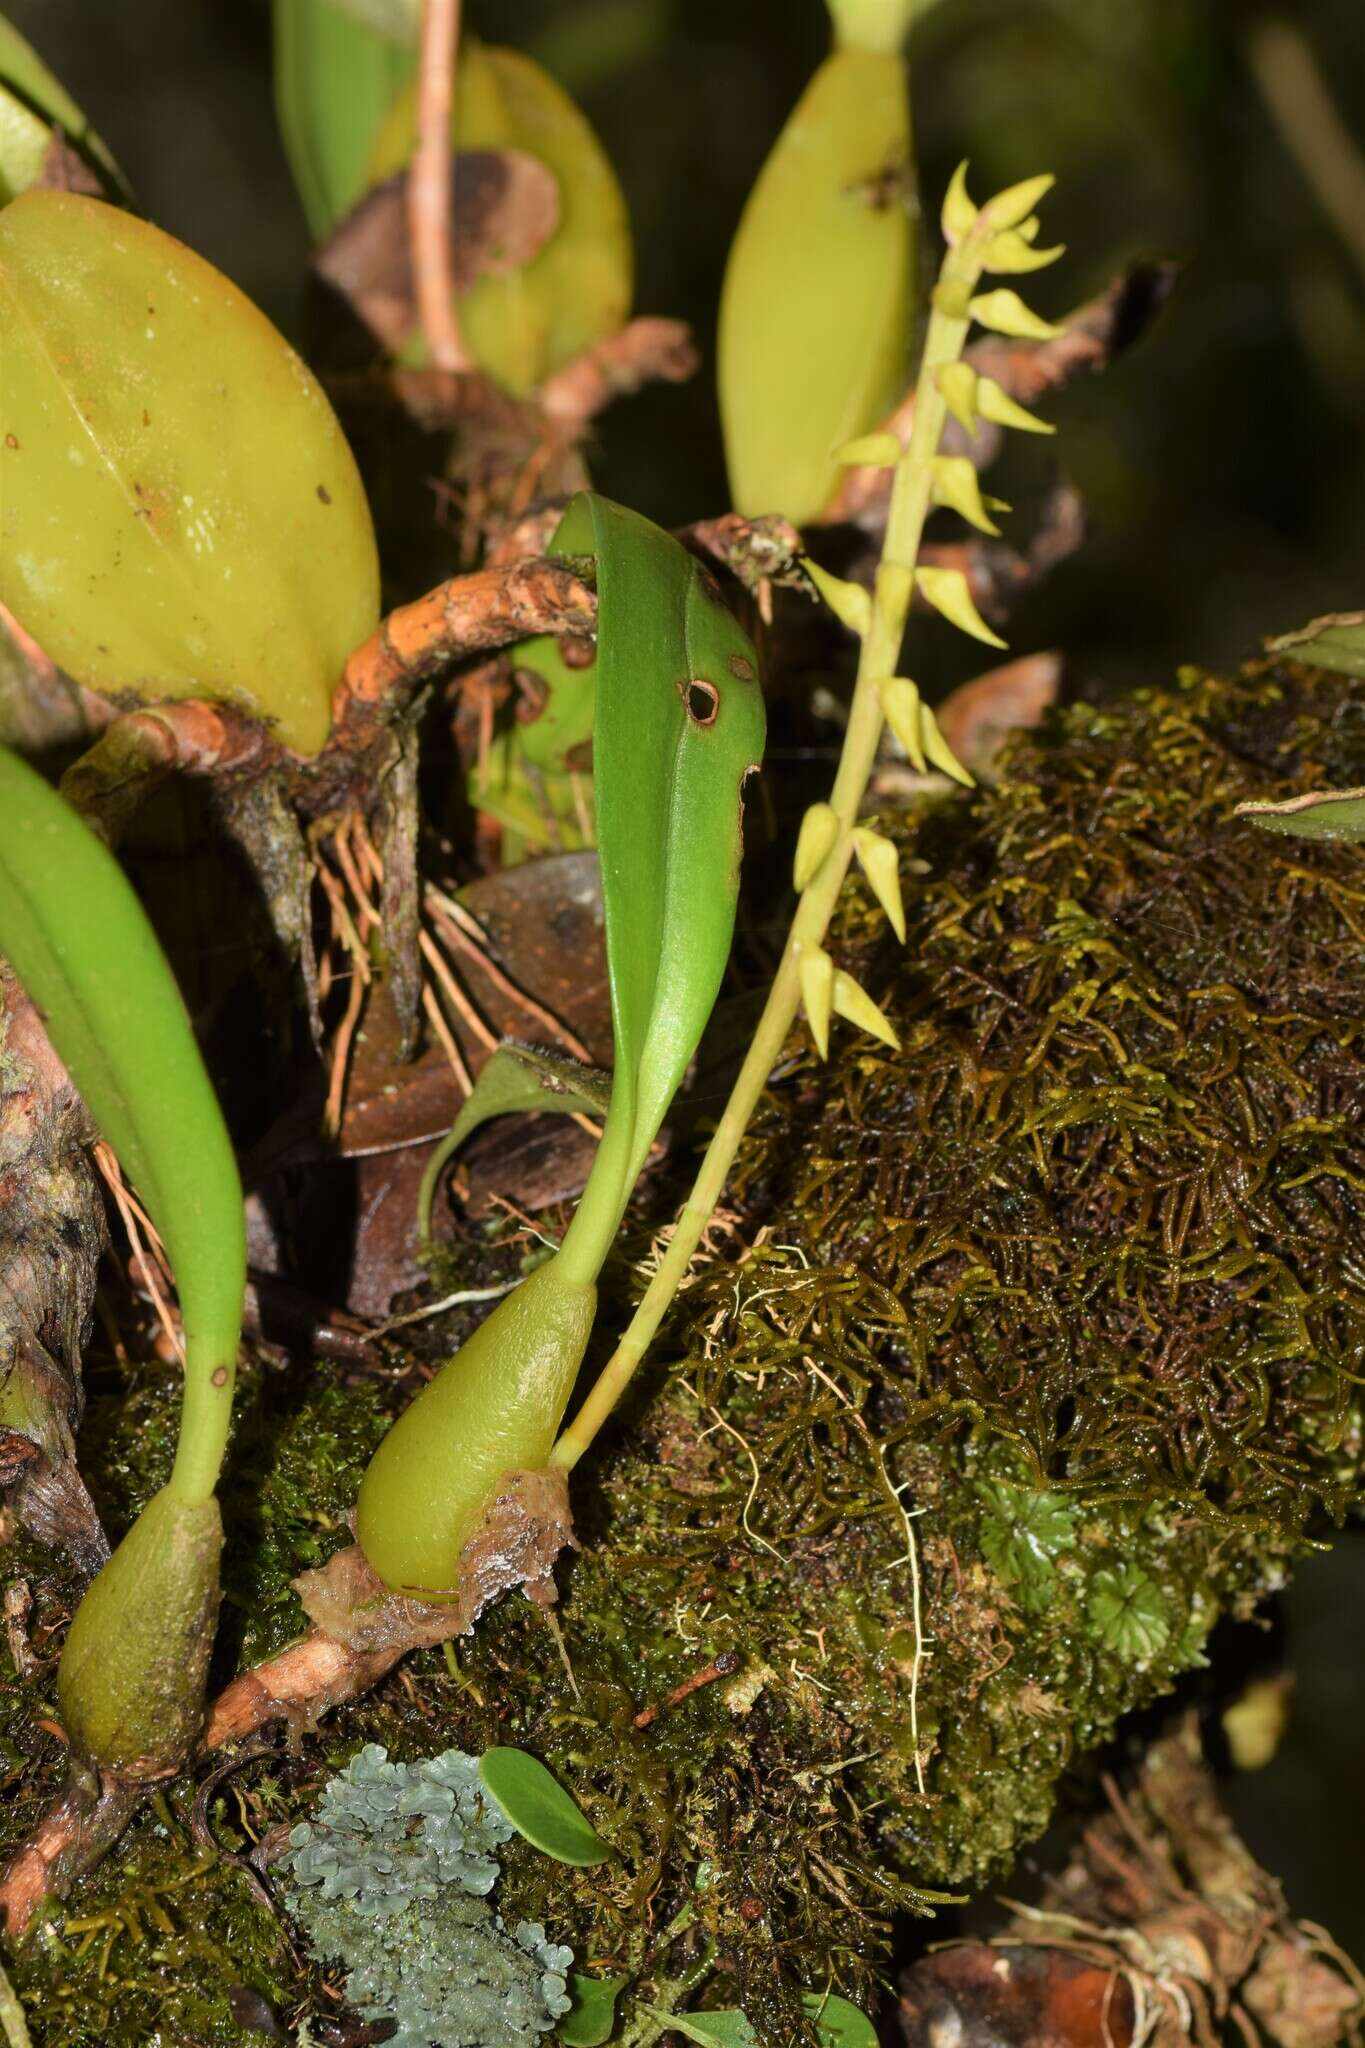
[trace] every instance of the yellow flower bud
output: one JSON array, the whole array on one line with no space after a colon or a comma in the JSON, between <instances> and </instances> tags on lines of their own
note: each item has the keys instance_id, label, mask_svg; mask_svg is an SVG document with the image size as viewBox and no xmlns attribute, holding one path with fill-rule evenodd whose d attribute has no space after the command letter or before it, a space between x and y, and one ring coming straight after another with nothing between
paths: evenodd
<instances>
[{"instance_id":1,"label":"yellow flower bud","mask_svg":"<svg viewBox=\"0 0 1365 2048\"><path fill-rule=\"evenodd\" d=\"M841 1016L894 1050L898 1050L900 1042L896 1033L882 1012L868 996L855 979L842 970L835 970L832 979L832 1002L834 1010Z\"/></svg>"},{"instance_id":2,"label":"yellow flower bud","mask_svg":"<svg viewBox=\"0 0 1365 2048\"><path fill-rule=\"evenodd\" d=\"M802 892L814 878L835 846L839 835L839 818L829 803L818 802L810 806L803 817L794 858L793 876L795 888Z\"/></svg>"},{"instance_id":3,"label":"yellow flower bud","mask_svg":"<svg viewBox=\"0 0 1365 2048\"><path fill-rule=\"evenodd\" d=\"M940 456L933 459L931 493L934 504L957 511L971 526L991 536L999 536L1000 530L988 516L975 467L967 456Z\"/></svg>"},{"instance_id":4,"label":"yellow flower bud","mask_svg":"<svg viewBox=\"0 0 1365 2048\"><path fill-rule=\"evenodd\" d=\"M1044 421L1018 404L992 379L982 377L978 382L976 397L977 410L980 416L1003 427L1047 435L1057 432L1055 425Z\"/></svg>"},{"instance_id":5,"label":"yellow flower bud","mask_svg":"<svg viewBox=\"0 0 1365 2048\"><path fill-rule=\"evenodd\" d=\"M872 601L870 593L862 586L834 576L808 558L803 558L802 567L822 599L846 628L863 638L870 629L872 618Z\"/></svg>"},{"instance_id":6,"label":"yellow flower bud","mask_svg":"<svg viewBox=\"0 0 1365 2048\"><path fill-rule=\"evenodd\" d=\"M854 847L868 883L885 913L899 941L904 945L906 934L905 916L899 873L899 858L896 846L890 839L870 828L860 827L853 834Z\"/></svg>"},{"instance_id":7,"label":"yellow flower bud","mask_svg":"<svg viewBox=\"0 0 1365 2048\"><path fill-rule=\"evenodd\" d=\"M969 309L972 318L985 327L1013 338L1045 340L1055 338L1064 332L1064 327L1050 323L1034 313L1012 289L1002 287L971 299Z\"/></svg>"},{"instance_id":8,"label":"yellow flower bud","mask_svg":"<svg viewBox=\"0 0 1365 2048\"><path fill-rule=\"evenodd\" d=\"M923 568L917 571L917 583L926 600L950 622L969 635L991 646L1003 649L1007 643L992 631L981 617L972 598L965 576L958 570Z\"/></svg>"},{"instance_id":9,"label":"yellow flower bud","mask_svg":"<svg viewBox=\"0 0 1365 2048\"><path fill-rule=\"evenodd\" d=\"M835 971L829 955L819 946L804 947L797 965L804 1007L819 1056L823 1060L828 1060Z\"/></svg>"}]
</instances>

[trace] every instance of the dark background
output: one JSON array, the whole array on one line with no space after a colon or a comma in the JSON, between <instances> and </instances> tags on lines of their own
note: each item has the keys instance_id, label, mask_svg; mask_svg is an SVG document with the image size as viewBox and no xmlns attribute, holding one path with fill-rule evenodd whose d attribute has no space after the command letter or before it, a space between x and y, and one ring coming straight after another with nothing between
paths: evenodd
<instances>
[{"instance_id":1,"label":"dark background","mask_svg":"<svg viewBox=\"0 0 1365 2048\"><path fill-rule=\"evenodd\" d=\"M1025 605L1011 635L1014 646L1064 645L1085 678L1119 686L1163 678L1181 660L1223 665L1319 611L1365 605L1365 278L1279 139L1247 62L1249 11L1226 0L937 0L916 26L911 47L922 186L934 206L957 159L969 155L979 195L1043 167L1059 174L1044 237L1068 242L1068 258L1028 285L1042 311L1064 311L1134 256L1178 256L1184 279L1157 332L1103 380L1088 380L1050 408L1063 430L1053 448L1031 442L1022 471L1033 478L1059 459L1083 487L1093 527L1089 547ZM538 55L586 106L616 163L632 209L638 248L638 309L690 318L708 355L701 378L619 407L607 423L597 474L601 486L671 523L723 509L724 481L709 379L717 288L728 240L753 174L827 41L824 8L804 0L466 0L473 27ZM211 257L297 337L306 236L272 120L267 0L9 0L9 11L79 98L119 159L149 215ZM1286 12L1301 31L1353 132L1365 140L1365 7L1360 0L1291 0Z\"/></svg>"},{"instance_id":2,"label":"dark background","mask_svg":"<svg viewBox=\"0 0 1365 2048\"><path fill-rule=\"evenodd\" d=\"M1178 661L1226 665L1318 611L1365 606L1365 278L1346 241L1327 219L1276 130L1248 62L1250 11L1219 0L937 0L911 41L922 188L935 204L957 159L970 156L977 196L1043 168L1059 173L1043 236L1068 242L1068 258L1029 287L1040 311L1061 313L1137 256L1177 256L1186 268L1158 330L1104 378L1074 388L1048 409L1063 428L1056 445L1030 443L1022 476L1060 460L1085 492L1092 540L1015 618L1013 647L1063 646L1087 688L1163 681ZM619 407L605 426L596 480L670 524L725 508L724 478L709 379L716 296L727 243L752 176L827 41L819 0L468 0L473 26L544 60L595 120L627 190L638 242L638 309L690 318L708 356L701 378ZM120 161L148 215L208 255L297 338L307 240L273 123L266 0L8 0L8 12L81 101ZM1287 1605L1287 1654L1300 1676L1290 1737L1271 1768L1235 1789L1237 1814L1258 1854L1285 1878L1294 1910L1322 1920L1365 1959L1365 1894L1358 1854L1365 1814L1365 1601L1358 1539L1304 1568ZM1365 7L1360 0L1307 0L1287 8L1353 132L1365 142Z\"/></svg>"}]
</instances>

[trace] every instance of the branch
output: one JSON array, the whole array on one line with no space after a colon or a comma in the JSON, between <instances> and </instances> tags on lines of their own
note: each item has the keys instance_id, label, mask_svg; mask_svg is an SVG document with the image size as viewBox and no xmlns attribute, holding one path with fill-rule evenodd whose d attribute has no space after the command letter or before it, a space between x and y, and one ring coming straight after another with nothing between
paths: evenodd
<instances>
[{"instance_id":1,"label":"branch","mask_svg":"<svg viewBox=\"0 0 1365 2048\"><path fill-rule=\"evenodd\" d=\"M389 613L375 633L349 659L334 698L332 744L354 749L372 738L386 707L409 696L420 684L463 655L496 649L540 633L590 635L596 627L595 593L563 562L534 557L491 567L446 582L416 601Z\"/></svg>"},{"instance_id":2,"label":"branch","mask_svg":"<svg viewBox=\"0 0 1365 2048\"><path fill-rule=\"evenodd\" d=\"M588 421L618 397L631 395L649 381L684 382L694 374L700 361L688 325L669 318L650 317L635 319L550 375L540 389L539 400L545 416L576 439L583 432Z\"/></svg>"}]
</instances>

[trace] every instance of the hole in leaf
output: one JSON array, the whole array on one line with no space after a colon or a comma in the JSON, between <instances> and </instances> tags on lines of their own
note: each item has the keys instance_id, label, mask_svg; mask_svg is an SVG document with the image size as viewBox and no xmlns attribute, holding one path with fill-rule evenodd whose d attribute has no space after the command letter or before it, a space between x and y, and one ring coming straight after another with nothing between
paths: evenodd
<instances>
[{"instance_id":1,"label":"hole in leaf","mask_svg":"<svg viewBox=\"0 0 1365 2048\"><path fill-rule=\"evenodd\" d=\"M684 680L679 687L687 713L696 725L706 727L714 723L719 709L719 692L709 680L699 677Z\"/></svg>"}]
</instances>

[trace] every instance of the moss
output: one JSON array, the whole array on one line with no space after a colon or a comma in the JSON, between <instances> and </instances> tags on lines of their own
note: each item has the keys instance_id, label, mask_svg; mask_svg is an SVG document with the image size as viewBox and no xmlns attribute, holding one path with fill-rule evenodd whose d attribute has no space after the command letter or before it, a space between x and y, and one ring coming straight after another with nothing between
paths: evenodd
<instances>
[{"instance_id":1,"label":"moss","mask_svg":"<svg viewBox=\"0 0 1365 2048\"><path fill-rule=\"evenodd\" d=\"M1264 839L1229 819L1241 797L1365 781L1365 711L1348 680L1288 669L1222 682L1193 676L1118 713L1078 707L1012 748L1005 785L889 825L928 873L912 899L904 952L858 887L847 890L835 950L898 1025L899 1054L840 1029L828 1068L793 1034L728 1193L731 1252L693 1275L621 1424L574 1476L582 1554L561 1570L560 1632L519 1597L488 1614L451 1669L439 1651L411 1657L375 1696L331 1718L275 1786L288 1818L368 1740L402 1760L514 1741L544 1757L620 1854L602 1870L570 1871L509 1842L499 1896L505 1917L553 1927L593 1971L636 1978L622 2002L628 2040L639 1993L666 2004L711 1955L716 2001L743 2004L764 2043L803 2039L796 1989L829 1981L864 2004L875 1996L895 1915L995 1881L1048 1822L1071 1761L1199 1662L1216 1618L1249 1612L1360 1497L1365 1014L1360 997L1365 884L1349 850ZM234 1455L235 1587L262 1647L296 1626L287 1577L328 1548L388 1396L315 1378L253 1386ZM134 1409L111 1457L150 1491L160 1425L156 1404ZM274 1925L256 1908L241 1951L265 1969ZM196 1962L185 2000L224 1997L224 1972ZM618 1321L635 1276L617 1266L605 1319ZM144 1821L118 1866L161 1853ZM78 1917L117 1880L111 1868L81 1890ZM61 2021L43 2048L97 2038ZM176 2038L219 2038L186 2017Z\"/></svg>"},{"instance_id":2,"label":"moss","mask_svg":"<svg viewBox=\"0 0 1365 2048\"><path fill-rule=\"evenodd\" d=\"M196 1848L189 1827L192 1787L175 1787L159 1809L143 1813L104 1863L83 1882L68 1909L41 1923L9 1965L16 1987L33 2021L35 2041L43 2048L108 2048L123 2041L143 2048L238 2048L245 2037L236 2011L253 1995L277 2009L288 2002L297 1975L287 1943L271 1915L256 1902L244 1876L234 1866Z\"/></svg>"}]
</instances>

